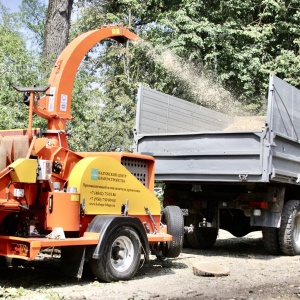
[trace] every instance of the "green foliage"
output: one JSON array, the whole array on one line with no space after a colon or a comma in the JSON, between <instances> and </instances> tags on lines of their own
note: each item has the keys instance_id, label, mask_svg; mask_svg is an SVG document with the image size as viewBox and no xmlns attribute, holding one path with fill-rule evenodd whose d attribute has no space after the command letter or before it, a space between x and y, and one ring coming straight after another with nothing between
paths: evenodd
<instances>
[{"instance_id":1,"label":"green foliage","mask_svg":"<svg viewBox=\"0 0 300 300\"><path fill-rule=\"evenodd\" d=\"M22 0L20 16L22 24L31 32L33 44L36 45L40 49L43 47L44 41L45 24L46 18L47 7L45 4L45 0Z\"/></svg>"},{"instance_id":2,"label":"green foliage","mask_svg":"<svg viewBox=\"0 0 300 300\"><path fill-rule=\"evenodd\" d=\"M86 67L87 63L83 63L77 75L73 89L72 112L73 120L68 124L69 128L72 132L72 136L69 141L70 148L77 151L97 151L101 149L103 142L103 137L101 131L101 120L100 115L103 96L101 90L101 84L98 78L91 72L86 72L89 67Z\"/></svg>"},{"instance_id":3,"label":"green foliage","mask_svg":"<svg viewBox=\"0 0 300 300\"><path fill-rule=\"evenodd\" d=\"M97 76L100 76L102 83L101 89L102 93L102 107L93 113L99 114L88 132L94 136L90 138L96 140L94 144L93 150L109 151L116 150L130 150L133 139L133 131L135 119L136 99L138 84L142 82L145 84L166 92L171 92L176 86L176 78L160 65L148 59L146 52L149 50L140 46L134 47L130 42L123 45L112 41L105 41L101 43L100 51L96 53L92 50L95 60L87 56L86 61L93 65L93 68L100 70ZM126 23L129 28L133 29L136 25L140 26L141 19L135 18L135 13L138 13L142 5L137 1L133 3L132 1L118 1L117 5L112 2L92 2L92 6L85 6L81 16L73 26L72 37L90 29L98 28L100 24L113 22L120 23ZM186 91L183 83L177 90L182 92ZM99 130L93 131L94 126ZM75 145L79 145L79 136L78 141ZM78 128L76 124L73 129ZM128 18L131 14L132 19ZM73 95L76 95L75 90Z\"/></svg>"},{"instance_id":4,"label":"green foliage","mask_svg":"<svg viewBox=\"0 0 300 300\"><path fill-rule=\"evenodd\" d=\"M186 0L178 1L137 1L121 0L116 2L91 2L90 6L86 6L83 13L83 17L78 24L80 28L96 27L103 23L116 22L123 23L137 31L139 35L153 45L165 45L180 57L194 65L201 73L205 72L209 76L213 76L225 86L241 101L258 111L262 110L269 73L274 72L287 81L300 85L299 74L297 67L299 44L299 1L265 0L259 0L243 1L239 0L219 1L190 1ZM147 65L139 69L141 78L145 78L143 71L147 74L146 84L166 91L168 85L170 92L176 84L179 91L184 91L185 82L180 82L171 75L163 74L163 83L160 77L164 71L157 64L147 61L144 53L136 51L139 55L134 57L134 61L141 61ZM192 94L184 93L187 98L192 99ZM182 92L178 92L177 96L182 96ZM132 60L130 64L138 64Z\"/></svg>"},{"instance_id":5,"label":"green foliage","mask_svg":"<svg viewBox=\"0 0 300 300\"><path fill-rule=\"evenodd\" d=\"M72 149L79 151L112 151L129 150L132 142L132 134L134 123L135 108L134 95L136 92L136 86L132 87L128 76L124 72L120 72L112 67L118 65L123 69L125 64L123 52L127 49L120 45L115 44L110 47L110 51L107 56L98 55L95 59L93 54L87 56L78 73L75 82L73 93L73 109L72 114L74 118L70 124L70 128L72 128L73 135L69 142ZM108 58L110 62L110 66L105 65ZM101 72L101 77L99 74L99 69Z\"/></svg>"},{"instance_id":6,"label":"green foliage","mask_svg":"<svg viewBox=\"0 0 300 300\"><path fill-rule=\"evenodd\" d=\"M17 31L18 27L15 18L15 14L9 14L3 6L0 9L0 26L1 30L0 41L0 108L1 112L0 127L1 130L6 129L25 128L27 127L28 113L26 107L23 103L23 96L12 88L14 86L31 86L40 83L38 79L39 75L38 68L39 64L36 60L34 54L27 50L25 42L21 34ZM34 126L38 126L41 124L41 120L37 120L34 124Z\"/></svg>"},{"instance_id":7,"label":"green foliage","mask_svg":"<svg viewBox=\"0 0 300 300\"><path fill-rule=\"evenodd\" d=\"M0 297L4 299L20 299L20 297L23 297L29 294L27 290L22 287L18 288L5 288L0 286Z\"/></svg>"},{"instance_id":8,"label":"green foliage","mask_svg":"<svg viewBox=\"0 0 300 300\"><path fill-rule=\"evenodd\" d=\"M261 1L255 0L249 1L231 0L224 1L181 1L176 11L163 14L158 22L168 34L162 35L158 42L166 44L181 57L187 59L206 71L211 70L219 80L235 94L238 99L256 108L256 111L262 110L269 73L275 72L281 77L299 86L300 82L297 75L297 59L292 63L291 57L298 57L299 25L299 11L300 5L298 1Z\"/></svg>"},{"instance_id":9,"label":"green foliage","mask_svg":"<svg viewBox=\"0 0 300 300\"><path fill-rule=\"evenodd\" d=\"M298 0L229 0L225 1L189 0L148 0L144 1L130 0L105 1L75 0L76 18L72 25L71 39L86 31L98 28L103 24L112 23L120 23L136 33L146 42L120 44L113 41L103 41L87 55L77 75L73 91L72 114L75 118L68 124L73 133L70 143L72 149L78 151L96 151L129 150L132 140L132 132L134 125L137 86L141 83L155 89L190 101L203 103L202 95L197 89L200 83L208 80L212 85L206 85L201 91L203 95L213 89L217 89L226 102L230 93L253 114L263 114L269 74L273 73L300 88L300 62L299 51L300 29L300 4ZM19 23L15 15L6 13L2 6L1 10L0 63L0 108L3 114L0 124L0 128L16 128L26 124L27 115L19 95L11 89L12 84L17 84L22 86L41 85L46 83L50 68L34 54L26 50L26 45L16 27ZM23 0L22 10L23 22L34 34L41 45L45 9L43 1ZM172 60L167 61L165 53L172 53ZM205 105L214 107L214 103L204 102Z\"/></svg>"}]
</instances>

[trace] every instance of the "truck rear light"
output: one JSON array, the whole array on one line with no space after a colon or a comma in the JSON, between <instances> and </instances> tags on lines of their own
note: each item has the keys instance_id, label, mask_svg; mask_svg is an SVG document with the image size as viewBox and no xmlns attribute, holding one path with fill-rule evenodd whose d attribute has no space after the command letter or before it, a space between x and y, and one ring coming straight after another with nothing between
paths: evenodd
<instances>
[{"instance_id":1,"label":"truck rear light","mask_svg":"<svg viewBox=\"0 0 300 300\"><path fill-rule=\"evenodd\" d=\"M193 200L192 203L192 207L195 208L200 208L201 206L201 201L199 200Z\"/></svg>"},{"instance_id":2,"label":"truck rear light","mask_svg":"<svg viewBox=\"0 0 300 300\"><path fill-rule=\"evenodd\" d=\"M163 202L166 204L172 204L176 203L176 200L173 198L164 198Z\"/></svg>"},{"instance_id":3,"label":"truck rear light","mask_svg":"<svg viewBox=\"0 0 300 300\"><path fill-rule=\"evenodd\" d=\"M26 244L22 244L14 243L12 245L12 254L22 256L26 256L28 255L29 249L27 245Z\"/></svg>"},{"instance_id":4,"label":"truck rear light","mask_svg":"<svg viewBox=\"0 0 300 300\"><path fill-rule=\"evenodd\" d=\"M249 207L254 208L267 209L268 207L268 202L255 201L251 201L247 204L249 204Z\"/></svg>"}]
</instances>

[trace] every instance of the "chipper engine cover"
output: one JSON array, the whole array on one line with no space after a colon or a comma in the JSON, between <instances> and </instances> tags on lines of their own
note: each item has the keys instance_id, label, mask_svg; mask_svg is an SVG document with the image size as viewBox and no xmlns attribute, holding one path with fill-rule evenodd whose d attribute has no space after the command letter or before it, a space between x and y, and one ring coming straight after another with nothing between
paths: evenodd
<instances>
[{"instance_id":1,"label":"chipper engine cover","mask_svg":"<svg viewBox=\"0 0 300 300\"><path fill-rule=\"evenodd\" d=\"M146 205L153 215L160 215L160 204L156 197L146 188L144 184L133 175L118 161L112 157L104 156L98 157L87 157L78 162L71 172L69 179L69 187L75 187L80 195L81 204L84 208L84 213L92 215L107 214L114 214L119 215L126 210L126 214L135 216L146 215L145 207Z\"/></svg>"}]
</instances>

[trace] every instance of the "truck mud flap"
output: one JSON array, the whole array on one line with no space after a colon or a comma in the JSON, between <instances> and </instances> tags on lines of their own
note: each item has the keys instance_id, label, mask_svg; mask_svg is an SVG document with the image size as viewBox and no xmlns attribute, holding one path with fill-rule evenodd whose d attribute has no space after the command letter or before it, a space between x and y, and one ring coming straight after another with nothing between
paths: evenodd
<instances>
[{"instance_id":1,"label":"truck mud flap","mask_svg":"<svg viewBox=\"0 0 300 300\"><path fill-rule=\"evenodd\" d=\"M271 227L278 228L280 227L281 219L281 212L276 212L264 211L262 210L260 216L251 216L250 225L253 226Z\"/></svg>"}]
</instances>

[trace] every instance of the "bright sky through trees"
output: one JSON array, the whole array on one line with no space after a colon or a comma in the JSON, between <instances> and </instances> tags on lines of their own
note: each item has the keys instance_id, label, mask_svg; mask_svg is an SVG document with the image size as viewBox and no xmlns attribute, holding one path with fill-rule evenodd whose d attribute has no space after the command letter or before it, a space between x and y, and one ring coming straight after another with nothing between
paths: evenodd
<instances>
[{"instance_id":1,"label":"bright sky through trees","mask_svg":"<svg viewBox=\"0 0 300 300\"><path fill-rule=\"evenodd\" d=\"M6 7L10 9L11 12L15 12L19 11L19 6L21 5L22 1L23 0L1 0L2 4Z\"/></svg>"}]
</instances>

